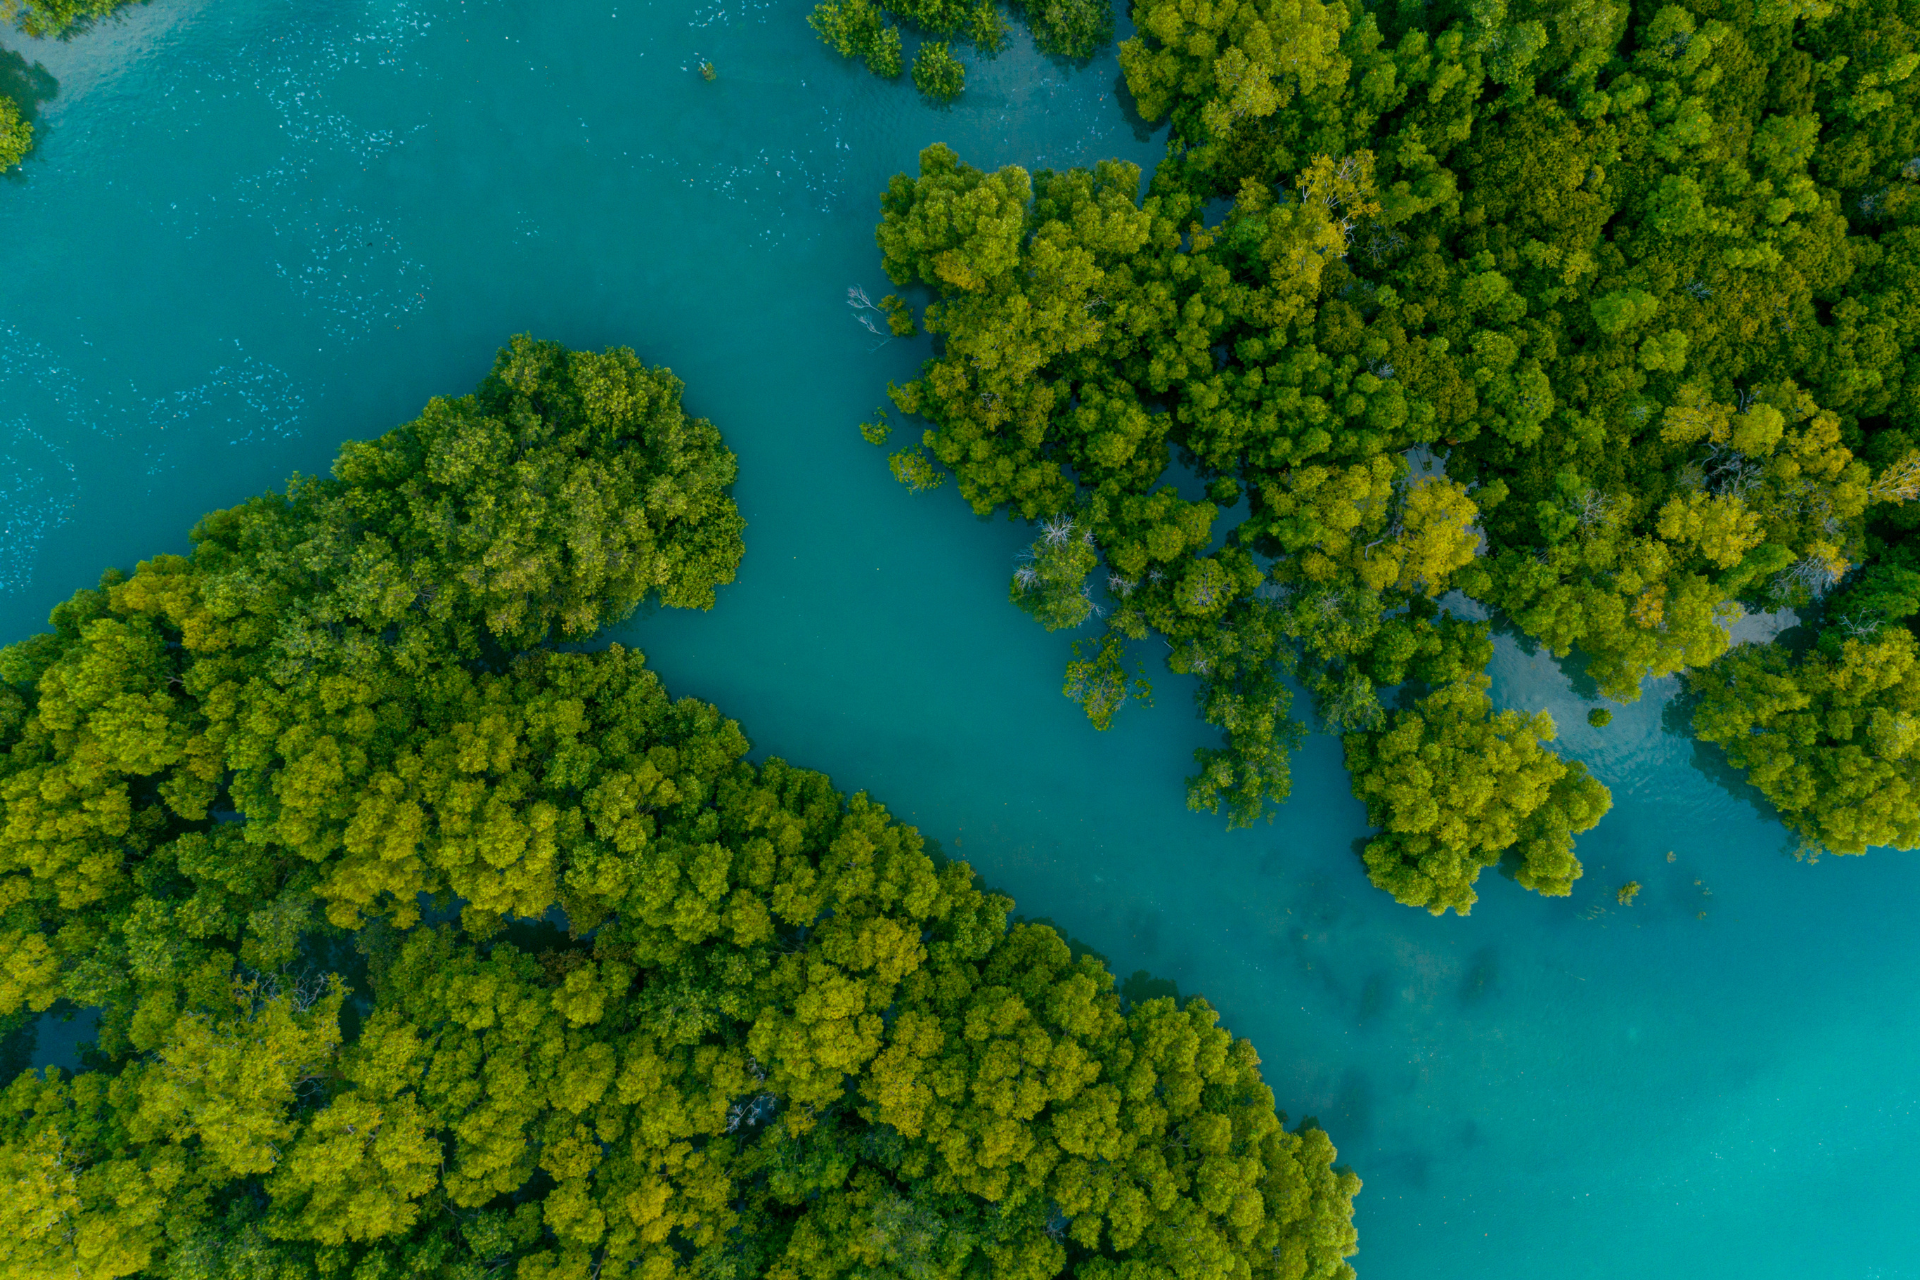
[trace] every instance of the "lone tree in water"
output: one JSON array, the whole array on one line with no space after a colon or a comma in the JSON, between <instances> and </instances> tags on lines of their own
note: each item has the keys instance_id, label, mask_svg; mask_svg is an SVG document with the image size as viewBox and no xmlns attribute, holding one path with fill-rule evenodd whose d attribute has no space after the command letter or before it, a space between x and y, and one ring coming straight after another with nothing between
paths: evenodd
<instances>
[{"instance_id":1,"label":"lone tree in water","mask_svg":"<svg viewBox=\"0 0 1920 1280\"><path fill-rule=\"evenodd\" d=\"M956 99L964 89L965 71L963 65L952 55L946 42L925 43L915 55L912 70L913 82L923 95L937 102L946 103Z\"/></svg>"}]
</instances>

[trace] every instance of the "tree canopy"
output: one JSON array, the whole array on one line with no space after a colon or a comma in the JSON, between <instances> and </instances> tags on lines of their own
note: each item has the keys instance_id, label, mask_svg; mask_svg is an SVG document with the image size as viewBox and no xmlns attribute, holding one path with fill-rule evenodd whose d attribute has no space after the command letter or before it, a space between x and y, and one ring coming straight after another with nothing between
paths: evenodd
<instances>
[{"instance_id":1,"label":"tree canopy","mask_svg":"<svg viewBox=\"0 0 1920 1280\"><path fill-rule=\"evenodd\" d=\"M806 19L821 40L844 58L860 58L874 75L892 80L902 72L902 28L921 34L925 39L913 60L913 83L928 99L945 104L963 92L965 68L948 47L950 42L968 43L989 56L1000 52L1009 36L1006 20L994 0L821 0ZM1111 0L1016 0L1010 6L1027 25L1040 52L1060 58L1088 59L1106 48L1115 36Z\"/></svg>"},{"instance_id":2,"label":"tree canopy","mask_svg":"<svg viewBox=\"0 0 1920 1280\"><path fill-rule=\"evenodd\" d=\"M665 605L707 608L740 559L742 522L726 492L735 465L715 429L680 410L680 383L622 350L593 355L517 338L473 396L432 402L417 421L341 452L333 473L205 518L188 557L157 557L58 606L49 632L0 651L0 1019L68 1001L100 1010L99 1036L79 1074L24 1071L0 1093L0 1277L243 1277L522 1276L1028 1277L1165 1275L1351 1280L1353 1177L1312 1123L1286 1128L1249 1043L1229 1036L1204 1000L1123 1002L1104 966L1041 925L1009 924L1010 904L868 799L777 759L752 764L742 730L709 704L671 697L635 651L556 651L654 594Z\"/></svg>"},{"instance_id":3,"label":"tree canopy","mask_svg":"<svg viewBox=\"0 0 1920 1280\"><path fill-rule=\"evenodd\" d=\"M9 97L0 94L0 172L19 164L32 147L33 125L21 115L18 105Z\"/></svg>"},{"instance_id":4,"label":"tree canopy","mask_svg":"<svg viewBox=\"0 0 1920 1280\"><path fill-rule=\"evenodd\" d=\"M1797 608L1817 630L1873 638L1920 610L1904 540L1919 482L1920 337L1920 10L1909 0L1673 4L1264 0L1214 5L1139 0L1120 61L1142 115L1171 122L1167 154L1143 192L1136 168L984 173L937 145L885 192L877 238L891 279L927 290L924 325L943 345L894 400L927 423L923 441L895 454L892 468L924 489L949 472L973 509L1035 521L1039 537L1012 577L1012 598L1049 628L1103 627L1077 644L1066 687L1102 728L1132 691L1130 645L1157 636L1170 670L1199 676L1201 714L1224 734L1189 783L1190 804L1248 824L1288 794L1289 676L1310 691L1319 722L1345 735L1356 791L1386 830L1367 857L1376 884L1431 910L1466 909L1474 872L1537 829L1555 852L1521 883L1564 894L1580 870L1567 846L1606 811L1606 789L1551 754L1549 721L1507 722L1472 684L1488 652L1468 618L1488 615L1562 658L1576 653L1605 698L1632 701L1649 678L1712 670L1723 688L1781 667L1825 723L1857 709L1838 692L1849 660L1831 643L1813 660L1730 652L1730 623L1744 611ZM1816 841L1913 843L1913 764L1885 755L1876 802L1904 819L1852 824L1843 764L1795 729L1753 779ZM1439 881L1407 842L1414 823L1449 835ZM1701 736L1730 742L1712 709Z\"/></svg>"}]
</instances>

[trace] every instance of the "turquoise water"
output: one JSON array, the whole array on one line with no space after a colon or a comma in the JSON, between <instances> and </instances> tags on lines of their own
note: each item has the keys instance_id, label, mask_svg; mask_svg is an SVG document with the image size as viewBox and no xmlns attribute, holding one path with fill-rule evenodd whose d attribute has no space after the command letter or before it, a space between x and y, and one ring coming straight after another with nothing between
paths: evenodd
<instances>
[{"instance_id":1,"label":"turquoise water","mask_svg":"<svg viewBox=\"0 0 1920 1280\"><path fill-rule=\"evenodd\" d=\"M42 146L0 194L0 640L34 631L53 602L109 565L180 548L195 516L328 462L338 442L403 422L433 393L469 390L507 334L528 330L582 347L621 343L675 369L739 454L750 554L713 613L646 617L624 628L678 691L716 700L758 745L871 792L1125 973L1143 967L1209 997L1259 1048L1283 1108L1320 1119L1361 1176L1359 1272L1369 1280L1572 1277L1918 1277L1920 941L1903 908L1920 897L1920 867L1902 854L1795 863L1782 830L1663 724L1664 684L1596 732L1558 665L1501 642L1495 694L1511 705L1553 710L1568 749L1614 789L1615 811L1580 846L1589 872L1570 900L1541 901L1491 874L1472 918L1433 920L1368 887L1352 847L1366 829L1330 739L1312 738L1297 760L1295 797L1272 826L1233 834L1183 808L1181 777L1202 734L1184 680L1159 673L1156 703L1098 735L1058 692L1065 648L1004 601L1021 526L972 520L953 492L908 496L852 427L925 354L924 340L877 344L843 305L848 285L886 290L871 237L877 191L927 143L943 139L976 163L1068 166L1118 154L1150 166L1162 142L1128 123L1111 58L1074 70L1019 48L969 68L968 94L949 112L837 62L803 28L804 1L434 0L412 5L334 0L155 0L125 22L68 45L13 44L59 82L39 108ZM1612 903L1628 878L1647 886L1631 910Z\"/></svg>"}]
</instances>

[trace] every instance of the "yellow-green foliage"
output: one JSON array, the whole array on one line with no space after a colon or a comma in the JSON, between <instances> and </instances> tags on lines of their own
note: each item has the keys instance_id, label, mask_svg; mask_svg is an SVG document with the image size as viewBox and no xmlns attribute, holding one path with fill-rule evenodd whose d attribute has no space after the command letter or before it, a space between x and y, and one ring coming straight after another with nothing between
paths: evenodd
<instances>
[{"instance_id":1,"label":"yellow-green foliage","mask_svg":"<svg viewBox=\"0 0 1920 1280\"><path fill-rule=\"evenodd\" d=\"M1543 747L1556 733L1547 713L1493 712L1484 675L1441 687L1405 711L1394 712L1383 732L1347 735L1347 762L1371 822L1383 831L1367 845L1364 856L1371 880L1401 901L1442 915L1448 908L1465 915L1477 897L1472 886L1480 871L1512 850L1519 858L1518 882L1546 895L1567 895L1580 869L1572 854L1572 836L1597 824L1611 798L1579 762L1567 763Z\"/></svg>"},{"instance_id":2,"label":"yellow-green foliage","mask_svg":"<svg viewBox=\"0 0 1920 1280\"><path fill-rule=\"evenodd\" d=\"M84 28L127 4L133 0L0 0L0 16L11 21L28 35L41 38L61 36Z\"/></svg>"},{"instance_id":3,"label":"yellow-green foliage","mask_svg":"<svg viewBox=\"0 0 1920 1280\"><path fill-rule=\"evenodd\" d=\"M1102 725L1113 715L1126 642L1159 634L1172 670L1200 675L1202 711L1226 736L1190 782L1190 802L1247 823L1285 794L1292 723L1282 672L1298 677L1329 727L1374 734L1399 611L1445 626L1426 598L1456 588L1563 658L1577 651L1604 696L1631 702L1648 678L1701 670L1727 652L1730 623L1744 610L1798 607L1818 626L1843 617L1822 602L1877 566L1919 572L1905 535L1920 526L1920 422L1912 351L1920 342L1920 19L1906 0L1813 5L1452 3L1381 5L1311 0L1139 0L1121 62L1142 115L1171 122L1168 152L1143 193L1135 169L1114 163L1064 173L978 172L939 146L887 189L877 236L894 282L931 291L925 322L945 346L894 399L929 421L928 444L975 510L1072 523L1092 536L1084 607L1035 610L1050 627L1106 616L1106 632L1071 669L1067 688ZM1167 467L1177 457L1207 489L1203 503ZM1577 861L1539 881L1561 888Z\"/></svg>"},{"instance_id":4,"label":"yellow-green foliage","mask_svg":"<svg viewBox=\"0 0 1920 1280\"><path fill-rule=\"evenodd\" d=\"M914 56L912 67L912 80L918 90L925 96L937 102L945 103L957 98L964 88L965 73L963 64L954 57L946 41L931 41L923 44Z\"/></svg>"},{"instance_id":5,"label":"yellow-green foliage","mask_svg":"<svg viewBox=\"0 0 1920 1280\"><path fill-rule=\"evenodd\" d=\"M1207 134L1223 136L1239 124L1268 118L1302 94L1309 95L1330 75L1346 71L1338 53L1341 37L1350 20L1344 5L1307 0L1162 0L1134 5L1133 19L1142 34L1123 43L1119 59L1143 117L1158 120L1176 108L1197 112Z\"/></svg>"},{"instance_id":6,"label":"yellow-green foliage","mask_svg":"<svg viewBox=\"0 0 1920 1280\"><path fill-rule=\"evenodd\" d=\"M0 95L0 172L20 163L32 146L33 129L31 124L21 116L17 104L10 98Z\"/></svg>"},{"instance_id":7,"label":"yellow-green foliage","mask_svg":"<svg viewBox=\"0 0 1920 1280\"><path fill-rule=\"evenodd\" d=\"M383 440L344 448L335 476L207 518L190 557L159 557L57 608L52 630L0 655L0 1018L65 999L100 1009L98 1043L79 1075L25 1072L0 1094L0 1277L271 1276L708 1274L828 1279L890 1268L923 1277L1173 1274L1183 1268L1272 1280L1351 1280L1353 1177L1315 1126L1286 1130L1249 1045L1226 1034L1204 1001L1122 1004L1109 973L1042 926L1007 927L1010 907L871 801L776 759L754 765L739 727L703 702L670 699L636 652L559 653L540 644L617 618L650 588L668 603L705 605L739 560L741 520L723 491L734 464L712 427L680 415L677 383L620 352L597 358L518 341L476 397L442 403Z\"/></svg>"},{"instance_id":8,"label":"yellow-green foliage","mask_svg":"<svg viewBox=\"0 0 1920 1280\"><path fill-rule=\"evenodd\" d=\"M902 28L935 37L923 44L914 61L914 83L922 92L939 101L949 100L961 92L965 70L947 47L950 40L964 40L990 56L1004 48L1008 38L1007 23L993 0L821 0L806 19L821 40L846 58L861 57L871 72L884 78L896 78L902 71ZM1077 59L1090 58L1111 43L1114 32L1113 9L1108 0L1016 0L1010 5L1025 20L1041 53Z\"/></svg>"},{"instance_id":9,"label":"yellow-green foliage","mask_svg":"<svg viewBox=\"0 0 1920 1280\"><path fill-rule=\"evenodd\" d=\"M597 357L519 338L474 397L434 401L422 418L373 442L346 445L329 481L306 481L202 521L192 557L161 556L56 608L51 632L0 652L0 675L16 708L0 742L0 993L46 1008L52 950L96 974L68 992L96 1003L118 990L117 962L160 976L185 964L167 937L227 938L249 948L249 963L283 964L311 906L344 927L375 906L407 922L421 893L456 892L483 916L536 913L563 896L594 900L591 872L570 887L557 880L556 847L596 821L609 842L632 845L618 795L671 787L672 762L603 780L582 761L596 756L583 708L664 701L635 659L618 654L596 663L513 654L549 636L585 636L655 593L665 604L705 608L739 563L743 523L727 493L735 463L710 424L681 414L678 382L620 350ZM149 854L201 886L180 911L130 917L133 932L114 944L105 932L141 888L139 859ZM247 815L244 826L207 821L223 809Z\"/></svg>"},{"instance_id":10,"label":"yellow-green foliage","mask_svg":"<svg viewBox=\"0 0 1920 1280\"><path fill-rule=\"evenodd\" d=\"M1862 853L1872 844L1911 848L1920 843L1920 794L1915 774L1916 746L1920 746L1920 658L1911 632L1897 625L1874 637L1841 641L1796 658L1776 647L1742 647L1691 680L1699 699L1693 723L1697 735L1722 747L1813 852Z\"/></svg>"}]
</instances>

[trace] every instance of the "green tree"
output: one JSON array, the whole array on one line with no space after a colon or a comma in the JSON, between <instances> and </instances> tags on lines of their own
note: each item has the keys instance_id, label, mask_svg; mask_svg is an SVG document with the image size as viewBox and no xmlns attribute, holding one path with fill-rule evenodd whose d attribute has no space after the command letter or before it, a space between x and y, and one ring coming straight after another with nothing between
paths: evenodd
<instances>
[{"instance_id":1,"label":"green tree","mask_svg":"<svg viewBox=\"0 0 1920 1280\"><path fill-rule=\"evenodd\" d=\"M13 22L24 33L37 38L60 37L82 30L126 5L133 0L0 0L0 17Z\"/></svg>"},{"instance_id":2,"label":"green tree","mask_svg":"<svg viewBox=\"0 0 1920 1280\"><path fill-rule=\"evenodd\" d=\"M1581 870L1572 852L1572 836L1595 825L1611 803L1609 794L1578 762L1566 763L1542 747L1556 732L1550 715L1493 711L1483 676L1437 688L1407 711L1394 713L1380 731L1347 735L1347 761L1371 822L1383 830L1364 850L1370 878L1400 901L1439 915L1450 909L1465 915L1477 897L1472 886L1480 871L1513 849L1520 860L1516 878L1525 886L1547 895L1567 895Z\"/></svg>"},{"instance_id":3,"label":"green tree","mask_svg":"<svg viewBox=\"0 0 1920 1280\"><path fill-rule=\"evenodd\" d=\"M937 102L946 103L958 98L964 87L965 67L952 55L945 41L924 42L913 58L912 77L915 87L925 96Z\"/></svg>"},{"instance_id":4,"label":"green tree","mask_svg":"<svg viewBox=\"0 0 1920 1280\"><path fill-rule=\"evenodd\" d=\"M1915 748L1920 745L1920 654L1908 629L1893 626L1875 638L1832 641L1797 658L1774 646L1743 646L1690 679L1698 700L1692 719L1696 735L1723 748L1731 762L1766 796L1809 853L1863 854L1871 844L1911 849L1920 841L1920 781L1915 772Z\"/></svg>"}]
</instances>

